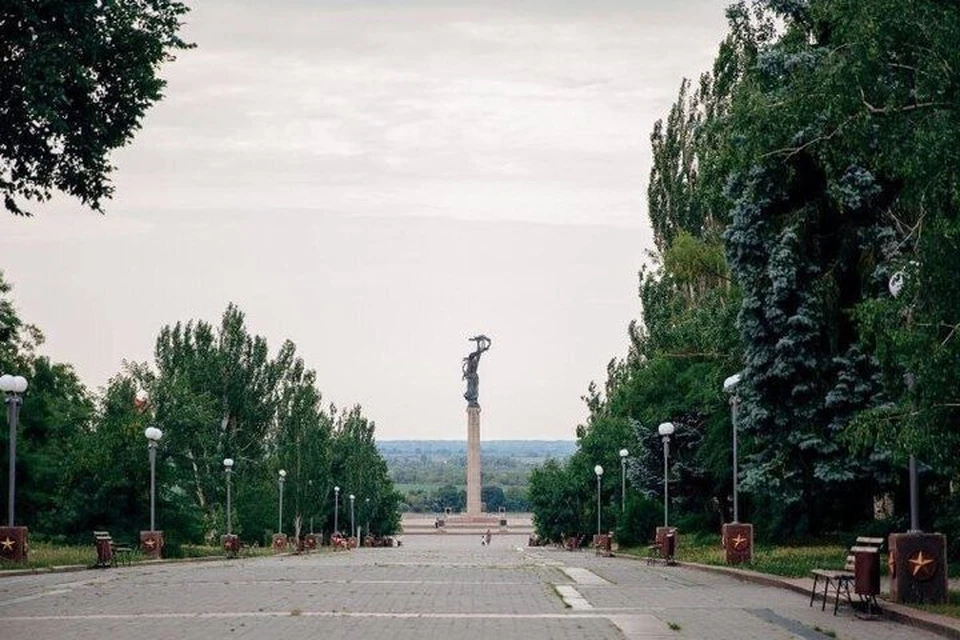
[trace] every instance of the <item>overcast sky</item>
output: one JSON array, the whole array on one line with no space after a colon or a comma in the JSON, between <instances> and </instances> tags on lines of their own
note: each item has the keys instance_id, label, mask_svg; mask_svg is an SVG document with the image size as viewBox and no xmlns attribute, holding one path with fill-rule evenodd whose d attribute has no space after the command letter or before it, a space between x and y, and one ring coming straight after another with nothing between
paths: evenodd
<instances>
[{"instance_id":1,"label":"overcast sky","mask_svg":"<svg viewBox=\"0 0 960 640\"><path fill-rule=\"evenodd\" d=\"M317 376L325 400L343 406L360 402L382 439L466 439L461 360L473 347L466 339L482 331L494 341L480 363L481 439L570 439L587 413L580 398L590 381L604 382L607 361L626 352L628 323L640 314L637 273L652 245L645 207L651 125L667 112L682 79L708 69L724 32L723 3L715 0L452 1L402 0L202 0L188 16L184 36L198 45L163 68L167 96L151 109L132 145L114 154L116 195L102 217L60 197L29 220L0 214L0 261L21 317L46 332L45 354L72 364L92 390L118 371L122 360L150 361L157 332L165 324L196 318L216 323L231 300L246 313L249 330L266 336L273 351L288 337Z\"/></svg>"}]
</instances>

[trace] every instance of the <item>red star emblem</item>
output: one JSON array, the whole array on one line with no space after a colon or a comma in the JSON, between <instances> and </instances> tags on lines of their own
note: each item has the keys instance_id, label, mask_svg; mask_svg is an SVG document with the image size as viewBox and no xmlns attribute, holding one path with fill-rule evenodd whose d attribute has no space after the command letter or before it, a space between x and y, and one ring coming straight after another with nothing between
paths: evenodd
<instances>
[{"instance_id":1,"label":"red star emblem","mask_svg":"<svg viewBox=\"0 0 960 640\"><path fill-rule=\"evenodd\" d=\"M925 556L922 549L913 556L908 559L908 564L912 565L912 576L918 581L925 581L931 579L936 572L937 568L937 563L935 559L929 555Z\"/></svg>"}]
</instances>

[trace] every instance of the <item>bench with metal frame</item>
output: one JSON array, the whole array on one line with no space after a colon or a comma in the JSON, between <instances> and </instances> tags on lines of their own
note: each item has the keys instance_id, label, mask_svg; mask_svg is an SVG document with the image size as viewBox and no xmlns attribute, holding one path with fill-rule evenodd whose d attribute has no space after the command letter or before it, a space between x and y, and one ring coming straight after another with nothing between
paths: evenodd
<instances>
[{"instance_id":1,"label":"bench with metal frame","mask_svg":"<svg viewBox=\"0 0 960 640\"><path fill-rule=\"evenodd\" d=\"M832 589L834 596L834 615L837 615L841 595L845 595L849 604L853 606L850 588L856 577L856 553L861 552L879 553L885 541L884 538L866 537L861 536L856 538L854 545L849 549L843 570L816 569L812 570L814 582L811 592L810 606L812 607L818 594L817 588L819 581L823 579L823 598L821 610L825 610L826 604ZM876 594L859 596L868 606L877 606Z\"/></svg>"},{"instance_id":2,"label":"bench with metal frame","mask_svg":"<svg viewBox=\"0 0 960 640\"><path fill-rule=\"evenodd\" d=\"M133 557L137 550L131 546L117 544L108 531L93 531L94 542L97 553L97 561L95 566L99 568L115 567L119 564L128 565L132 563Z\"/></svg>"}]
</instances>

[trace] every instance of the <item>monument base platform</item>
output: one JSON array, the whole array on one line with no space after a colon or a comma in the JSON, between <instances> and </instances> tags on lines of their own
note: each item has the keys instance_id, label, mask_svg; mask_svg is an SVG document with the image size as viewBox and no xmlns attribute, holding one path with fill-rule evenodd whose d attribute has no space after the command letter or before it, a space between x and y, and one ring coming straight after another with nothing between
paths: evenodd
<instances>
[{"instance_id":1,"label":"monument base platform","mask_svg":"<svg viewBox=\"0 0 960 640\"><path fill-rule=\"evenodd\" d=\"M0 527L0 559L16 563L26 562L28 553L28 528L24 526Z\"/></svg>"},{"instance_id":2,"label":"monument base platform","mask_svg":"<svg viewBox=\"0 0 960 640\"><path fill-rule=\"evenodd\" d=\"M910 532L890 534L889 539L890 597L894 603L917 603L936 604L948 602L948 571L946 555L946 538L943 534L931 533Z\"/></svg>"},{"instance_id":3,"label":"monument base platform","mask_svg":"<svg viewBox=\"0 0 960 640\"><path fill-rule=\"evenodd\" d=\"M726 563L732 565L752 562L754 535L752 523L723 523L722 528L722 541L725 552Z\"/></svg>"},{"instance_id":4,"label":"monument base platform","mask_svg":"<svg viewBox=\"0 0 960 640\"><path fill-rule=\"evenodd\" d=\"M140 549L144 556L151 559L160 559L162 556L162 551L164 544L163 531L140 531Z\"/></svg>"}]
</instances>

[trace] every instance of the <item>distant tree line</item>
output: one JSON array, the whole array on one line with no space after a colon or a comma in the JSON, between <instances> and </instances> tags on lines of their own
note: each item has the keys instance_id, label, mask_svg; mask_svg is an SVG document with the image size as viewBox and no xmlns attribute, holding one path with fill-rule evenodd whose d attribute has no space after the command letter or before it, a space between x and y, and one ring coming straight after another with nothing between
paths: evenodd
<instances>
[{"instance_id":1,"label":"distant tree line","mask_svg":"<svg viewBox=\"0 0 960 640\"><path fill-rule=\"evenodd\" d=\"M116 537L130 539L149 526L149 469L144 428L153 425L164 431L157 450L157 526L164 531L172 552L180 543L216 542L225 529L226 488L223 459L233 458L233 530L248 542L266 542L278 526L278 470L286 470L283 531L292 535L299 517L303 531L332 531L334 520L334 486L340 486L340 529L349 528L349 494L355 495L355 523L384 535L398 530L400 498L388 476L386 463L375 447L375 424L365 417L359 405L344 410L323 403L315 371L308 369L289 340L272 354L264 338L248 332L241 309L229 304L217 326L200 320L164 326L157 337L154 363L126 363L99 393L89 393L70 366L37 354L43 333L20 319L12 302L10 286L0 272L0 372L23 375L30 382L21 409L16 465L17 523L29 526L32 538L88 541L92 530L109 529ZM8 429L0 429L4 466L7 460Z\"/></svg>"},{"instance_id":2,"label":"distant tree line","mask_svg":"<svg viewBox=\"0 0 960 640\"><path fill-rule=\"evenodd\" d=\"M585 399L590 415L577 430L578 450L568 461L546 463L531 476L530 497L542 535L595 529L595 464L602 464L602 523L628 539L650 539L662 490L662 446L656 431L660 422L675 423L669 478L676 522L686 530L714 531L731 517L731 415L721 383L739 371L742 517L754 523L761 538L779 539L871 527L878 531L905 530L908 510L905 461L912 452L921 462L921 526L949 534L955 560L960 539L960 459L960 225L960 5L943 1L759 0L729 7L729 31L710 70L693 83L685 79L670 113L654 126L647 214L654 234L653 267L640 272L642 320L630 326L628 356L610 362L604 386L590 385ZM629 449L627 509L621 516L619 448Z\"/></svg>"}]
</instances>

